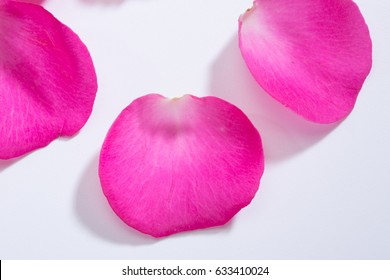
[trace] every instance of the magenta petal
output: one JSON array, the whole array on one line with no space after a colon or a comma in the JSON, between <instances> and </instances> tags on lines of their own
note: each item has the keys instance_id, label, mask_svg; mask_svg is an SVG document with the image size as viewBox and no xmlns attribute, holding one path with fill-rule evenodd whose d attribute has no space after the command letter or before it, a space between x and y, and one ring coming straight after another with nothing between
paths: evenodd
<instances>
[{"instance_id":1,"label":"magenta petal","mask_svg":"<svg viewBox=\"0 0 390 280\"><path fill-rule=\"evenodd\" d=\"M41 7L36 5L11 1L3 3L0 9L0 159L6 159L16 157L48 144L59 136L71 136L80 130L90 116L97 89L96 75L90 55L86 47L72 31L57 20L48 12Z\"/></svg>"},{"instance_id":2,"label":"magenta petal","mask_svg":"<svg viewBox=\"0 0 390 280\"><path fill-rule=\"evenodd\" d=\"M254 7L246 12L240 19L239 39L242 54L249 69L259 84L274 98L308 120L320 123L331 123L345 118L352 110L359 92L371 68L372 62L372 46L368 28L356 4L349 0L255 0Z\"/></svg>"},{"instance_id":3,"label":"magenta petal","mask_svg":"<svg viewBox=\"0 0 390 280\"><path fill-rule=\"evenodd\" d=\"M40 5L46 0L16 0L19 2L31 3L33 4Z\"/></svg>"},{"instance_id":4,"label":"magenta petal","mask_svg":"<svg viewBox=\"0 0 390 280\"><path fill-rule=\"evenodd\" d=\"M100 156L99 174L104 193L116 214L128 225L142 232L157 237L165 236L179 232L215 226L225 224L242 208L249 204L257 191L264 167L263 150L259 134L247 117L236 107L220 99L213 97L198 98L188 95L178 99L168 99L156 94L150 94L135 100L121 113L112 126L104 142Z\"/></svg>"}]
</instances>

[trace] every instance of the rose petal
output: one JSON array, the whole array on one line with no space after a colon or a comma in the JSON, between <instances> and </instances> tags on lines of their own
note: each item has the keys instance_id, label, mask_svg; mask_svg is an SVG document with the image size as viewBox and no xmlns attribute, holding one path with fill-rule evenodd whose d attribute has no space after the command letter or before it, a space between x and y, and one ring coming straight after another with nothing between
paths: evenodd
<instances>
[{"instance_id":1,"label":"rose petal","mask_svg":"<svg viewBox=\"0 0 390 280\"><path fill-rule=\"evenodd\" d=\"M71 136L80 130L90 116L97 89L96 75L90 55L86 47L74 33L41 7L36 5L9 1L1 6L0 11L0 158L5 159L16 157L48 144L59 136Z\"/></svg>"},{"instance_id":2,"label":"rose petal","mask_svg":"<svg viewBox=\"0 0 390 280\"><path fill-rule=\"evenodd\" d=\"M46 0L16 0L19 2L31 3L33 4L40 5Z\"/></svg>"},{"instance_id":3,"label":"rose petal","mask_svg":"<svg viewBox=\"0 0 390 280\"><path fill-rule=\"evenodd\" d=\"M241 52L249 69L259 84L274 98L308 120L320 123L330 123L343 119L352 111L358 94L371 68L372 62L372 46L368 28L356 4L349 0L255 0L253 8L247 11L240 19L239 37Z\"/></svg>"},{"instance_id":4,"label":"rose petal","mask_svg":"<svg viewBox=\"0 0 390 280\"><path fill-rule=\"evenodd\" d=\"M112 126L104 142L100 156L99 174L103 190L113 210L126 224L142 232L156 237L160 237L179 232L215 226L225 224L242 208L249 204L257 191L264 166L264 161L261 140L257 131L246 116L239 109L223 100L213 97L198 98L188 95L178 99L168 99L156 94L150 94L136 100L121 113Z\"/></svg>"}]
</instances>

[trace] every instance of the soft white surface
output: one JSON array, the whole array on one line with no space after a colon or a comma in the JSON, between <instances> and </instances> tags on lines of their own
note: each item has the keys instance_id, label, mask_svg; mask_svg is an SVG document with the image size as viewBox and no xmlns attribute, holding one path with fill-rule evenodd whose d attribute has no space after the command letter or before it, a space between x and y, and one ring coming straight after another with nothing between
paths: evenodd
<instances>
[{"instance_id":1,"label":"soft white surface","mask_svg":"<svg viewBox=\"0 0 390 280\"><path fill-rule=\"evenodd\" d=\"M64 1L46 0L45 7L80 35L89 48L94 59L99 80L99 90L93 113L87 124L77 136L68 140L58 140L46 147L17 160L0 161L0 259L193 259L390 259L390 96L389 18L390 1L357 1L370 28L374 46L374 66L351 115L337 127L311 124L283 108L264 93L256 84L243 63L237 45L237 19L251 4L251 0L204 0L190 1L168 0L68 0ZM97 157L107 130L119 112L137 97L152 92L157 92L172 97L190 93L201 96L214 95L228 100L244 110L259 129L262 136L266 153L266 168L259 191L253 202L224 227L185 233L157 240L141 234L125 226L112 212L101 191L97 174Z\"/></svg>"}]
</instances>

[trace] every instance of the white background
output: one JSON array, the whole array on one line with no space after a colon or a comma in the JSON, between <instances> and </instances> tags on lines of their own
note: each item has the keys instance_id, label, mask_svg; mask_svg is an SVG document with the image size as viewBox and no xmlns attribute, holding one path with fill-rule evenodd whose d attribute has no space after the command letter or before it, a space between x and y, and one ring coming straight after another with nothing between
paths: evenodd
<instances>
[{"instance_id":1,"label":"white background","mask_svg":"<svg viewBox=\"0 0 390 280\"><path fill-rule=\"evenodd\" d=\"M95 63L99 84L99 89L93 113L87 124L75 138L56 140L47 147L15 160L0 162L0 259L197 259L390 259L390 51L390 3L386 1L357 1L369 26L373 42L373 68L359 96L355 109L345 121L338 125L318 125L307 122L281 106L261 90L245 67L237 45L238 16L251 6L251 0L199 0L195 1L163 0L69 0L63 1L47 0L44 6L58 18L78 33L90 50ZM122 109L138 96L155 92L171 97L189 93L200 96L213 95L226 99L242 109L250 118L259 130L263 139L266 158L266 168L259 191L252 203L224 227L187 232L156 240L124 225L111 210L101 190L97 173L98 154L108 128Z\"/></svg>"}]
</instances>

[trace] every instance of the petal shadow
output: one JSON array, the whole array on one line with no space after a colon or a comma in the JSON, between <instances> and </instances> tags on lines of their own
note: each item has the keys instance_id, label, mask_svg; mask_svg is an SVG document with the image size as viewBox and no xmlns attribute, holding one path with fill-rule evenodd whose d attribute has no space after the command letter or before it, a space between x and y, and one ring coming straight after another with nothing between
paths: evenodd
<instances>
[{"instance_id":1,"label":"petal shadow","mask_svg":"<svg viewBox=\"0 0 390 280\"><path fill-rule=\"evenodd\" d=\"M5 160L1 159L0 160L0 173L2 172L11 166L16 163L20 160L27 156L28 154L15 158Z\"/></svg>"},{"instance_id":2,"label":"petal shadow","mask_svg":"<svg viewBox=\"0 0 390 280\"><path fill-rule=\"evenodd\" d=\"M11 166L16 161L14 160L0 160L0 173L4 170Z\"/></svg>"},{"instance_id":3,"label":"petal shadow","mask_svg":"<svg viewBox=\"0 0 390 280\"><path fill-rule=\"evenodd\" d=\"M209 95L217 96L230 102L240 108L250 119L259 131L262 137L265 155L267 162L276 162L290 157L304 150L318 142L322 139L338 126L340 122L331 124L318 124L307 121L290 110L275 100L262 89L253 78L241 56L238 43L238 37L236 34L229 42L215 61L211 68L209 87Z\"/></svg>"},{"instance_id":4,"label":"petal shadow","mask_svg":"<svg viewBox=\"0 0 390 280\"><path fill-rule=\"evenodd\" d=\"M76 192L74 209L81 223L87 227L92 233L99 237L115 243L128 244L134 246L152 244L158 241L158 240L137 231L129 227L120 220L111 209L102 191L98 174L98 155L96 155L90 163L83 174Z\"/></svg>"}]
</instances>

